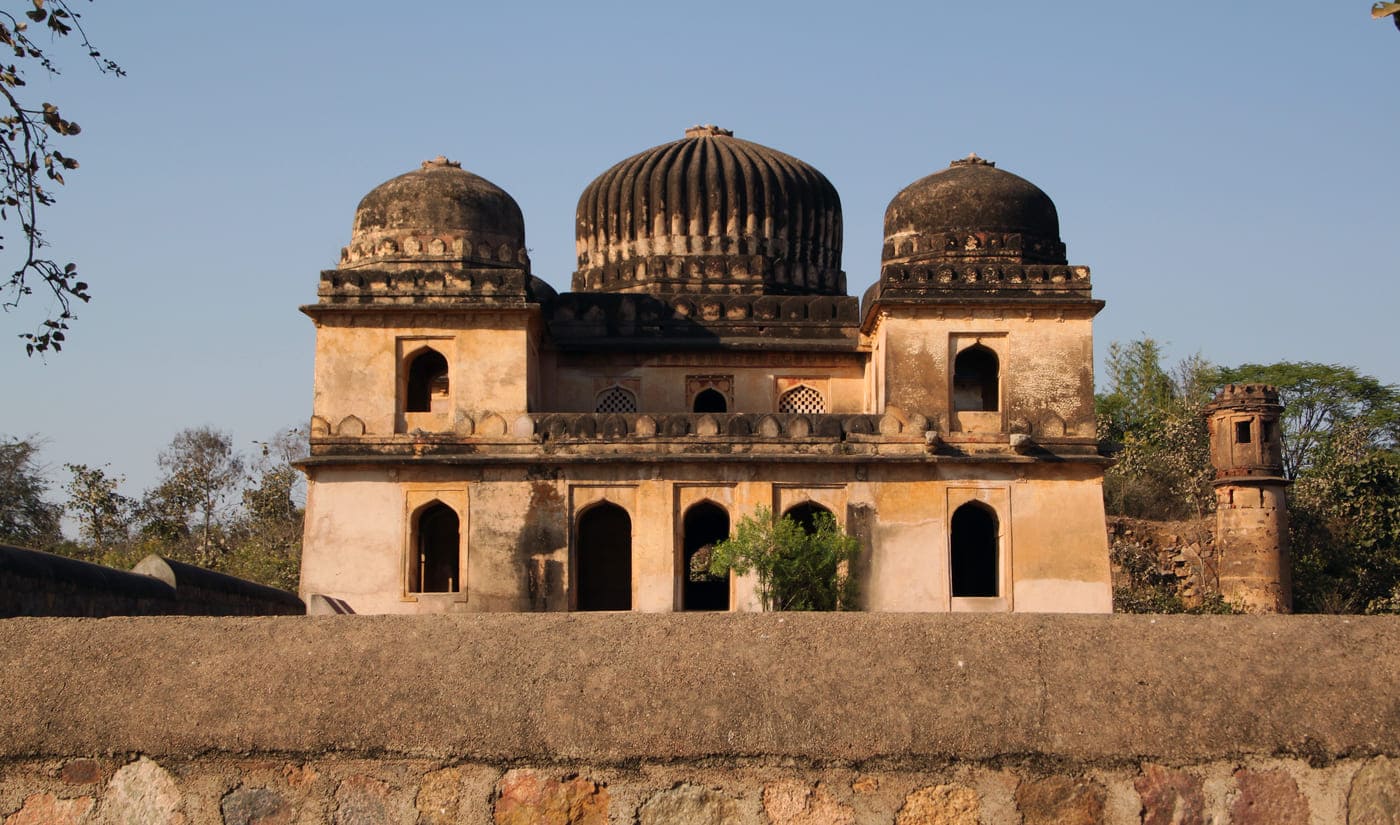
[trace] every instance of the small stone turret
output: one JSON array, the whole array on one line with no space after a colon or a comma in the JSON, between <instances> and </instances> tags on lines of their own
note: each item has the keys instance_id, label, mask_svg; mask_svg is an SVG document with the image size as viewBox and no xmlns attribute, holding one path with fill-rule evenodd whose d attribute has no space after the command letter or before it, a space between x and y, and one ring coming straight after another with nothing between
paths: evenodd
<instances>
[{"instance_id":1,"label":"small stone turret","mask_svg":"<svg viewBox=\"0 0 1400 825\"><path fill-rule=\"evenodd\" d=\"M1223 598L1256 613L1291 612L1291 596L1286 489L1290 482L1283 475L1280 423L1282 409L1277 388L1268 385L1228 384L1206 408L1212 462L1216 472L1218 574Z\"/></svg>"}]
</instances>

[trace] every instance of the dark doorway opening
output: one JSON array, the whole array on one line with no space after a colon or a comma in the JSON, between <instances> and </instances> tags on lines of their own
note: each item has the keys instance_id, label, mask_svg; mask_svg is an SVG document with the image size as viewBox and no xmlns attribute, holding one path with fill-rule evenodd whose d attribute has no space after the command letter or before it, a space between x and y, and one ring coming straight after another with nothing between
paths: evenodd
<instances>
[{"instance_id":1,"label":"dark doorway opening","mask_svg":"<svg viewBox=\"0 0 1400 825\"><path fill-rule=\"evenodd\" d=\"M448 365L444 356L430 348L419 353L412 361L409 368L404 412L431 412L434 398L446 399L448 395Z\"/></svg>"},{"instance_id":2,"label":"dark doorway opening","mask_svg":"<svg viewBox=\"0 0 1400 825\"><path fill-rule=\"evenodd\" d=\"M729 609L730 584L728 576L713 576L707 571L713 545L728 538L730 530L730 520L726 510L709 501L696 504L687 511L683 519L683 568L682 609L688 611L723 611Z\"/></svg>"},{"instance_id":3,"label":"dark doorway opening","mask_svg":"<svg viewBox=\"0 0 1400 825\"><path fill-rule=\"evenodd\" d=\"M578 521L576 565L577 611L623 611L631 609L631 521L626 511L616 505L605 502L591 507L580 516Z\"/></svg>"},{"instance_id":4,"label":"dark doorway opening","mask_svg":"<svg viewBox=\"0 0 1400 825\"><path fill-rule=\"evenodd\" d=\"M951 561L952 597L995 597L999 595L998 547L998 524L996 515L988 508L978 503L969 502L956 509L951 521Z\"/></svg>"},{"instance_id":5,"label":"dark doorway opening","mask_svg":"<svg viewBox=\"0 0 1400 825\"><path fill-rule=\"evenodd\" d=\"M696 394L693 403L693 411L697 413L727 413L727 400L723 394L712 388L708 388Z\"/></svg>"},{"instance_id":6,"label":"dark doorway opening","mask_svg":"<svg viewBox=\"0 0 1400 825\"><path fill-rule=\"evenodd\" d=\"M996 354L987 347L977 344L964 350L956 357L954 365L954 406L956 411L997 411L999 407L999 363Z\"/></svg>"},{"instance_id":7,"label":"dark doorway opening","mask_svg":"<svg viewBox=\"0 0 1400 825\"><path fill-rule=\"evenodd\" d=\"M451 508L439 502L424 508L418 517L416 550L409 576L409 591L426 593L439 592L457 592L460 588L459 566L460 558L459 518Z\"/></svg>"}]
</instances>

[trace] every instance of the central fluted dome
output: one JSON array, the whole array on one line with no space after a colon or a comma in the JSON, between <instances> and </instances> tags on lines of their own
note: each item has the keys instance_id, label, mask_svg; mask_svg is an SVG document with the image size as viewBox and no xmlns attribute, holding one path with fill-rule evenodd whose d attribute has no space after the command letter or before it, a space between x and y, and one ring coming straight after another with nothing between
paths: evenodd
<instances>
[{"instance_id":1,"label":"central fluted dome","mask_svg":"<svg viewBox=\"0 0 1400 825\"><path fill-rule=\"evenodd\" d=\"M845 277L841 269L842 219L839 195L822 173L797 159L767 147L733 137L732 132L712 126L688 128L683 139L649 149L612 166L585 189L578 202L576 229L578 268L573 279L574 291L673 293L681 292L845 295Z\"/></svg>"}]
</instances>

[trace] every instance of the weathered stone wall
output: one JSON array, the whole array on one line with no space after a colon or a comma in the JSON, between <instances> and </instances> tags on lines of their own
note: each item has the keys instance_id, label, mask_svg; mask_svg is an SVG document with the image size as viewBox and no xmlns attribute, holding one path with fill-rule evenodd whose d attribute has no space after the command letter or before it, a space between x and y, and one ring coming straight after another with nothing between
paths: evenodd
<instances>
[{"instance_id":1,"label":"weathered stone wall","mask_svg":"<svg viewBox=\"0 0 1400 825\"><path fill-rule=\"evenodd\" d=\"M0 816L5 825L32 823L755 823L983 823L989 825L1173 823L1394 823L1400 815L1400 700L1392 686L1400 665L1400 622L1384 617L744 615L518 615L229 619L16 619L0 622Z\"/></svg>"}]
</instances>

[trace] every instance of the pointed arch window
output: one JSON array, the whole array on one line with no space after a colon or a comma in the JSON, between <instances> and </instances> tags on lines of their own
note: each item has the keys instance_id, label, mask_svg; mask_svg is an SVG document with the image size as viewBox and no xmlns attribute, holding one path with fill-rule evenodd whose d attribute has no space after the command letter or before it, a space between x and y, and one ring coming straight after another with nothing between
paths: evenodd
<instances>
[{"instance_id":1,"label":"pointed arch window","mask_svg":"<svg viewBox=\"0 0 1400 825\"><path fill-rule=\"evenodd\" d=\"M600 392L595 399L595 412L602 413L634 413L638 410L636 397L633 392L623 387L615 385Z\"/></svg>"},{"instance_id":2,"label":"pointed arch window","mask_svg":"<svg viewBox=\"0 0 1400 825\"><path fill-rule=\"evenodd\" d=\"M825 410L825 401L821 393L815 388L805 385L801 385L788 390L779 398L778 411L785 414L823 414Z\"/></svg>"},{"instance_id":3,"label":"pointed arch window","mask_svg":"<svg viewBox=\"0 0 1400 825\"><path fill-rule=\"evenodd\" d=\"M980 344L975 344L958 353L954 363L953 392L954 409L959 412L996 412L999 408L999 359L994 351Z\"/></svg>"},{"instance_id":4,"label":"pointed arch window","mask_svg":"<svg viewBox=\"0 0 1400 825\"><path fill-rule=\"evenodd\" d=\"M442 354L431 348L425 348L413 356L409 363L405 398L404 411L409 413L430 412L443 409L449 395L448 363Z\"/></svg>"},{"instance_id":5,"label":"pointed arch window","mask_svg":"<svg viewBox=\"0 0 1400 825\"><path fill-rule=\"evenodd\" d=\"M727 413L727 399L722 393L713 388L708 388L696 393L693 402L693 413Z\"/></svg>"}]
</instances>

